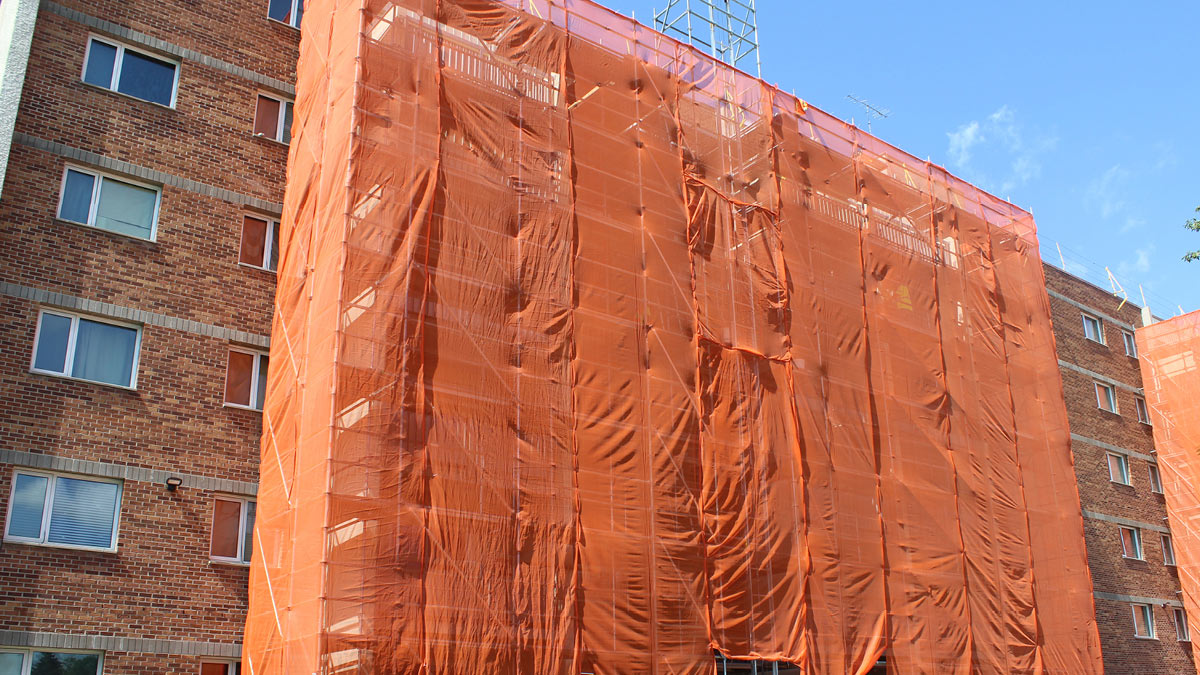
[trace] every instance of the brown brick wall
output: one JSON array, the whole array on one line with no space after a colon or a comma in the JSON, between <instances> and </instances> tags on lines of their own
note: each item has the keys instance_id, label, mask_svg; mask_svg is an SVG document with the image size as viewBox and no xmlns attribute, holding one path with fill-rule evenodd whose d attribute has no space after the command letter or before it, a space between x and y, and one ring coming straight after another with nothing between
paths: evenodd
<instances>
[{"instance_id":1,"label":"brown brick wall","mask_svg":"<svg viewBox=\"0 0 1200 675\"><path fill-rule=\"evenodd\" d=\"M1071 432L1137 453L1127 458L1132 486L1110 482L1107 456L1110 450L1076 439L1072 444L1082 507L1086 511L1162 527L1167 525L1163 496L1151 492L1147 457L1153 458L1154 448L1150 426L1138 422L1133 391L1117 386L1118 414L1098 408L1093 377L1065 367L1061 368ZM1144 561L1124 559L1118 524L1086 517L1085 524L1089 562L1096 593L1174 600L1179 586L1176 568L1164 565L1160 533L1142 529ZM1130 602L1098 598L1096 604L1105 668L1108 673L1195 673L1188 643L1177 642L1169 607L1155 606L1157 641L1135 638ZM1106 339L1103 345L1084 337L1082 309L1052 295L1050 301L1059 359L1139 390L1142 385L1137 359L1126 355L1119 325L1101 317ZM1052 266L1045 265L1047 288L1091 309L1093 315L1104 314L1132 327L1141 324L1140 308Z\"/></svg>"},{"instance_id":2,"label":"brown brick wall","mask_svg":"<svg viewBox=\"0 0 1200 675\"><path fill-rule=\"evenodd\" d=\"M157 326L144 326L136 391L29 373L38 304L0 295L0 440L4 449L250 482L257 481L260 413L222 406L228 340ZM168 185L163 188L156 242L139 241L55 219L65 158L18 143L13 146L0 209L0 281L263 335L270 331L275 275L236 264L244 205ZM247 568L208 560L213 491L185 485L170 493L159 483L125 480L116 553L71 550L8 542L0 548L0 629L240 644L245 615ZM39 13L16 132L274 203L282 202L287 146L252 136L255 97L264 88L252 81L190 60L182 61L176 107L169 109L83 84L80 78L88 35L105 33L63 17L44 5ZM59 4L273 78L293 82L299 31L266 19L267 0L207 3L178 0L59 0ZM107 652L104 673L199 673L200 657ZM0 463L0 512L7 512L14 465Z\"/></svg>"}]
</instances>

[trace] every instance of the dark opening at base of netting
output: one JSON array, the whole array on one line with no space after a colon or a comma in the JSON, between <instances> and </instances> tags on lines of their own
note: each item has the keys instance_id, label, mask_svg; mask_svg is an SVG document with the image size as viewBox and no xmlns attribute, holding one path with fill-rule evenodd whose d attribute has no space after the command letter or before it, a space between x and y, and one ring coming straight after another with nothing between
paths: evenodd
<instances>
[{"instance_id":1,"label":"dark opening at base of netting","mask_svg":"<svg viewBox=\"0 0 1200 675\"><path fill-rule=\"evenodd\" d=\"M797 675L802 672L800 666L791 663L756 660L740 660L730 659L719 653L716 653L717 675ZM869 671L867 675L887 675L886 657L881 656L874 667Z\"/></svg>"}]
</instances>

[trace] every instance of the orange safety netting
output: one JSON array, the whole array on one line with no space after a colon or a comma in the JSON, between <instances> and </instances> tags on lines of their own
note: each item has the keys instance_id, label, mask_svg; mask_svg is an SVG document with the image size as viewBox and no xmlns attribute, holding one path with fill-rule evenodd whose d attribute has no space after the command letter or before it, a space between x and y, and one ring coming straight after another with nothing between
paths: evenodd
<instances>
[{"instance_id":1,"label":"orange safety netting","mask_svg":"<svg viewBox=\"0 0 1200 675\"><path fill-rule=\"evenodd\" d=\"M1146 398L1151 414L1153 433L1182 593L1190 635L1200 635L1200 402L1200 312L1194 312L1170 320L1152 324L1135 332ZM1194 656L1200 668L1200 655Z\"/></svg>"},{"instance_id":2,"label":"orange safety netting","mask_svg":"<svg viewBox=\"0 0 1200 675\"><path fill-rule=\"evenodd\" d=\"M267 402L245 663L252 673L706 673L714 670L714 654L791 662L807 673L867 673L884 654L891 672L1091 673L1101 666L1063 396L1031 215L724 64L585 0L310 0L305 19Z\"/></svg>"}]
</instances>

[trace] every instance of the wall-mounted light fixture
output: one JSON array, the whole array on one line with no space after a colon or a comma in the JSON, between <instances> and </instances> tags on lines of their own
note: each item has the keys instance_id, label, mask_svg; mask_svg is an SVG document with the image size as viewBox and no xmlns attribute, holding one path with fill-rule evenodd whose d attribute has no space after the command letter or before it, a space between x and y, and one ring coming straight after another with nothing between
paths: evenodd
<instances>
[{"instance_id":1,"label":"wall-mounted light fixture","mask_svg":"<svg viewBox=\"0 0 1200 675\"><path fill-rule=\"evenodd\" d=\"M182 478L174 476L171 476L166 479L165 484L168 491L174 492L183 482Z\"/></svg>"}]
</instances>

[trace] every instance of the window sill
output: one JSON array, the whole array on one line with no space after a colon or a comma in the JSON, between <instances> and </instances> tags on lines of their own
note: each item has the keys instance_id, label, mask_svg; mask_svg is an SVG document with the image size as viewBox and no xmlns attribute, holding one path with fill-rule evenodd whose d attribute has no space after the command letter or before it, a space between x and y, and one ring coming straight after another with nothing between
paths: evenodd
<instances>
[{"instance_id":1,"label":"window sill","mask_svg":"<svg viewBox=\"0 0 1200 675\"><path fill-rule=\"evenodd\" d=\"M253 265L239 261L237 264L241 267L266 273L273 276L277 276L277 270L272 270L268 268Z\"/></svg>"},{"instance_id":2,"label":"window sill","mask_svg":"<svg viewBox=\"0 0 1200 675\"><path fill-rule=\"evenodd\" d=\"M1140 636L1134 635L1135 639L1141 640L1154 641L1160 641L1159 638L1155 637Z\"/></svg>"},{"instance_id":3,"label":"window sill","mask_svg":"<svg viewBox=\"0 0 1200 675\"><path fill-rule=\"evenodd\" d=\"M1098 345L1107 347L1107 343L1103 340L1098 340L1091 337L1085 336L1085 340L1093 343Z\"/></svg>"},{"instance_id":4,"label":"window sill","mask_svg":"<svg viewBox=\"0 0 1200 675\"><path fill-rule=\"evenodd\" d=\"M301 31L299 27L287 22L281 21L272 17L268 16L267 19L268 21L277 25L286 26L292 29L298 33Z\"/></svg>"},{"instance_id":5,"label":"window sill","mask_svg":"<svg viewBox=\"0 0 1200 675\"><path fill-rule=\"evenodd\" d=\"M210 564L241 569L249 569L251 563L232 560L222 559L210 557L209 562Z\"/></svg>"},{"instance_id":6,"label":"window sill","mask_svg":"<svg viewBox=\"0 0 1200 675\"><path fill-rule=\"evenodd\" d=\"M266 135L261 133L251 133L251 138L276 145L286 149L290 147L290 142L286 142Z\"/></svg>"},{"instance_id":7,"label":"window sill","mask_svg":"<svg viewBox=\"0 0 1200 675\"><path fill-rule=\"evenodd\" d=\"M156 244L157 224L154 233L150 239L145 238L114 231L79 222L71 221L56 217L54 220L60 224L66 225L121 238L120 239L147 244Z\"/></svg>"},{"instance_id":8,"label":"window sill","mask_svg":"<svg viewBox=\"0 0 1200 675\"><path fill-rule=\"evenodd\" d=\"M71 550L98 553L109 553L114 554L118 552L118 548L102 548L74 545L32 541L21 539L15 539L6 536L3 540L4 545L15 544L31 546L42 548L65 550Z\"/></svg>"},{"instance_id":9,"label":"window sill","mask_svg":"<svg viewBox=\"0 0 1200 675\"><path fill-rule=\"evenodd\" d=\"M115 384L78 378L60 373L30 369L30 374L94 385L131 392L138 392L136 385L131 386Z\"/></svg>"},{"instance_id":10,"label":"window sill","mask_svg":"<svg viewBox=\"0 0 1200 675\"><path fill-rule=\"evenodd\" d=\"M177 111L174 100L171 105L166 105L158 102L140 98L120 91L90 83L80 79L77 81L85 86L94 90L118 96L130 100L154 106L160 109L170 111ZM177 90L173 93L173 97L177 97L178 92ZM175 87L178 88L177 81Z\"/></svg>"},{"instance_id":11,"label":"window sill","mask_svg":"<svg viewBox=\"0 0 1200 675\"><path fill-rule=\"evenodd\" d=\"M257 412L261 414L263 411L262 409L244 405L233 403L228 402L224 402L222 407Z\"/></svg>"},{"instance_id":12,"label":"window sill","mask_svg":"<svg viewBox=\"0 0 1200 675\"><path fill-rule=\"evenodd\" d=\"M1131 482L1127 483L1110 479L1110 483L1118 486L1127 487L1133 487Z\"/></svg>"},{"instance_id":13,"label":"window sill","mask_svg":"<svg viewBox=\"0 0 1200 675\"><path fill-rule=\"evenodd\" d=\"M1142 562L1146 562L1144 557L1141 558L1128 556L1123 554L1122 558L1126 560L1133 561Z\"/></svg>"},{"instance_id":14,"label":"window sill","mask_svg":"<svg viewBox=\"0 0 1200 675\"><path fill-rule=\"evenodd\" d=\"M1106 409L1098 406L1098 410L1105 413L1119 417L1121 416L1119 411Z\"/></svg>"}]
</instances>

